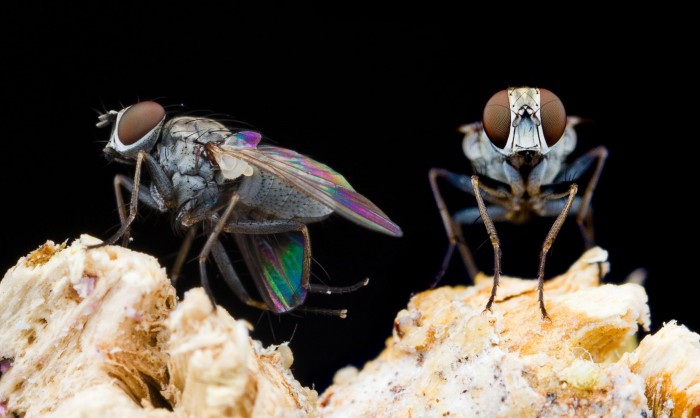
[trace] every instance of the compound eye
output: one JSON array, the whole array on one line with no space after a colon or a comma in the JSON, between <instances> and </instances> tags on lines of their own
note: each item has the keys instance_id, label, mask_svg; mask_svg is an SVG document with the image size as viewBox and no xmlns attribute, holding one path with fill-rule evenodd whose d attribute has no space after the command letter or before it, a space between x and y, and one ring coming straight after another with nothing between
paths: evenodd
<instances>
[{"instance_id":1,"label":"compound eye","mask_svg":"<svg viewBox=\"0 0 700 418\"><path fill-rule=\"evenodd\" d=\"M121 143L126 146L131 145L137 142L160 123L165 114L164 108L158 103L151 101L144 101L136 104L128 108L119 120L119 125L117 129L118 138Z\"/></svg>"},{"instance_id":2,"label":"compound eye","mask_svg":"<svg viewBox=\"0 0 700 418\"><path fill-rule=\"evenodd\" d=\"M482 120L484 129L489 140L497 147L501 149L505 147L510 133L511 121L511 111L509 107L508 90L501 90L490 98L484 109Z\"/></svg>"},{"instance_id":3,"label":"compound eye","mask_svg":"<svg viewBox=\"0 0 700 418\"><path fill-rule=\"evenodd\" d=\"M556 144L563 136L567 121L564 105L556 95L550 91L545 89L540 89L540 113L543 133L547 144L550 147Z\"/></svg>"}]
</instances>

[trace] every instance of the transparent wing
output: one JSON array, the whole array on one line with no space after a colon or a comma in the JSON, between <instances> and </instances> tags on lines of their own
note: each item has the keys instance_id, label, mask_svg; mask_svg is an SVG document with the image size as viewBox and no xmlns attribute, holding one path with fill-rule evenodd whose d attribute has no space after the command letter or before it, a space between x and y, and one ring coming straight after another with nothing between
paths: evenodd
<instances>
[{"instance_id":1,"label":"transparent wing","mask_svg":"<svg viewBox=\"0 0 700 418\"><path fill-rule=\"evenodd\" d=\"M234 234L236 241L261 296L265 302L273 311L280 313L292 310L303 303L307 295L310 262L309 247L304 234L298 230L275 234Z\"/></svg>"},{"instance_id":2,"label":"transparent wing","mask_svg":"<svg viewBox=\"0 0 700 418\"><path fill-rule=\"evenodd\" d=\"M303 191L311 197L326 205L342 216L363 226L380 232L395 236L402 236L402 230L387 217L376 205L360 194L356 192L343 176L328 166L289 149L271 146L245 147L235 147L223 145L210 148L213 153L218 154L217 161L227 155L240 159L282 179Z\"/></svg>"}]
</instances>

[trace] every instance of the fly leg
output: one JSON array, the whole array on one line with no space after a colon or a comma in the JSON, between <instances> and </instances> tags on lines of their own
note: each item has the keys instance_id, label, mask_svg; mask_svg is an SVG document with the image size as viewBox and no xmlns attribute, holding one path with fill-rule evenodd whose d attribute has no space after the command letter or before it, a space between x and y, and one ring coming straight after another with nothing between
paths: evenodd
<instances>
[{"instance_id":1,"label":"fly leg","mask_svg":"<svg viewBox=\"0 0 700 418\"><path fill-rule=\"evenodd\" d=\"M309 285L310 255L310 242L307 225L299 222L282 220L258 221L230 221L234 206L238 200L238 196L234 196L221 217L215 215L209 219L216 222L207 242L200 253L199 259L202 284L210 299L212 306L216 306L214 295L209 284L205 264L207 256L211 252L219 269L226 283L238 297L242 301L248 305L264 310L275 311L269 304L253 299L245 289L218 237L222 232L257 235L262 234L277 234L287 232L300 232L303 237L304 247L301 286L308 291L320 293L343 293L358 289L366 284L367 280L355 285L346 287L333 287ZM299 306L295 308L302 311L337 316L344 318L347 314L346 309L338 310Z\"/></svg>"},{"instance_id":2,"label":"fly leg","mask_svg":"<svg viewBox=\"0 0 700 418\"><path fill-rule=\"evenodd\" d=\"M193 225L188 229L187 234L184 239L179 250L174 264L171 271L170 276L171 282L175 287L180 274L182 267L191 248L192 243L196 235L198 229L197 225Z\"/></svg>"},{"instance_id":3,"label":"fly leg","mask_svg":"<svg viewBox=\"0 0 700 418\"><path fill-rule=\"evenodd\" d=\"M129 232L129 228L136 216L139 199L142 165L145 153L144 151L140 151L137 156L136 162L134 179L131 185L131 196L129 208L130 208L128 216L125 212L124 205L124 201L120 186L124 184L128 184L128 179L122 176L115 176L114 184L120 222L120 227L118 231L108 239L98 244L91 247L97 247L107 245L112 245L122 238L122 245L125 246L128 244Z\"/></svg>"},{"instance_id":4,"label":"fly leg","mask_svg":"<svg viewBox=\"0 0 700 418\"><path fill-rule=\"evenodd\" d=\"M114 179L115 192L121 224L124 225L128 223L127 214L125 208L123 194L123 188L133 195L136 188L134 180L122 175L116 175ZM170 275L171 283L175 286L185 260L198 229L196 225L189 228L178 253ZM138 200L153 209L163 212L167 212L167 207L155 200L148 189L138 187ZM128 245L128 229L123 238L123 246ZM106 245L110 242L105 242L97 245L98 246ZM165 191L170 183L166 183Z\"/></svg>"},{"instance_id":5,"label":"fly leg","mask_svg":"<svg viewBox=\"0 0 700 418\"><path fill-rule=\"evenodd\" d=\"M114 187L120 221L120 225L126 225L130 222L125 207L123 193L124 189L133 195L137 195L134 191L136 187L138 190L138 201L139 201L156 210L161 210L158 204L153 198L148 189L138 187L138 185L135 185L133 180L123 175L116 175L114 178ZM129 241L129 232L127 229L122 236L122 246L127 246ZM101 245L108 244L111 239ZM119 233L117 232L117 237Z\"/></svg>"},{"instance_id":6,"label":"fly leg","mask_svg":"<svg viewBox=\"0 0 700 418\"><path fill-rule=\"evenodd\" d=\"M596 163L594 171L585 189L579 204L575 207L577 225L584 240L587 249L591 248L594 244L594 232L592 222L592 212L590 209L590 205L593 194L597 185L608 154L607 148L603 146L599 146L589 151L574 161L569 168L562 175L575 179L579 178L594 162Z\"/></svg>"},{"instance_id":7,"label":"fly leg","mask_svg":"<svg viewBox=\"0 0 700 418\"><path fill-rule=\"evenodd\" d=\"M225 231L240 234L273 234L298 231L302 233L304 237L305 249L304 254L306 255L303 261L304 278L302 280L302 286L310 292L324 294L338 294L349 293L360 289L369 283L369 279L367 278L349 286L331 286L309 283L308 279L311 259L310 239L307 226L303 223L286 220L248 221L243 220L232 223L226 226ZM303 308L308 311L311 310L320 312L324 310L313 308ZM326 310L333 315L341 311L330 310Z\"/></svg>"},{"instance_id":8,"label":"fly leg","mask_svg":"<svg viewBox=\"0 0 700 418\"><path fill-rule=\"evenodd\" d=\"M446 179L450 184L458 189L471 194L472 190L470 186L469 178L465 175L459 175L443 169L433 168L429 171L429 179L432 191L445 228L449 243L441 267L430 288L435 288L446 272L455 248L458 248L469 275L473 280L478 272L473 256L463 237L461 225L453 220L442 196L440 192L437 180L440 178Z\"/></svg>"},{"instance_id":9,"label":"fly leg","mask_svg":"<svg viewBox=\"0 0 700 418\"><path fill-rule=\"evenodd\" d=\"M244 287L233 267L224 247L218 239L214 243L212 249L212 254L219 269L226 283L239 299L247 305L263 310L271 310L264 302L255 300L250 296ZM205 290L209 296L213 306L215 306L215 302L213 298L213 293L207 284Z\"/></svg>"},{"instance_id":10,"label":"fly leg","mask_svg":"<svg viewBox=\"0 0 700 418\"><path fill-rule=\"evenodd\" d=\"M273 309L264 302L254 299L248 294L239 277L235 271L223 245L217 238L212 248L212 254L225 282L241 301L248 305L259 309L269 311ZM230 223L223 227L223 231L233 233L247 234L276 233L298 231L302 233L305 238L305 250L309 249L308 231L305 225L297 222L285 221L278 222L272 221L266 223L262 222L254 223ZM206 285L207 292L214 306L213 292L208 288L208 281ZM303 268L303 272L308 272L308 263ZM341 311L331 313L341 317ZM220 220L225 220L229 218L226 214ZM304 277L308 280L308 273L304 273ZM220 221L217 226L222 223ZM308 254L307 250L304 254Z\"/></svg>"},{"instance_id":11,"label":"fly leg","mask_svg":"<svg viewBox=\"0 0 700 418\"><path fill-rule=\"evenodd\" d=\"M239 195L233 195L230 200L222 216L218 217L216 215L212 215L212 219L215 223L214 227L200 252L198 258L200 274L200 278L202 285L210 300L213 310L216 311L216 303L214 295L208 280L206 269L206 261L210 252L218 244L220 245L218 238L232 214L235 206L239 200ZM240 300L246 301L245 296ZM238 295L238 290L234 290ZM244 293L246 291L241 287Z\"/></svg>"},{"instance_id":12,"label":"fly leg","mask_svg":"<svg viewBox=\"0 0 700 418\"><path fill-rule=\"evenodd\" d=\"M147 206L161 212L166 212L168 208L174 206L174 188L163 171L147 153L143 158L140 153L137 162L137 167L134 179L120 174L114 177L114 188L121 228L113 237L102 243L90 247L92 248L112 244L122 237L122 246L127 246L129 241L129 228L137 211L137 203L142 202ZM175 286L186 256L197 231L197 227L193 226L189 230L181 246L170 276L173 286ZM157 189L163 198L163 202L154 199L149 189L140 187L141 171L140 161L146 161L148 169ZM131 193L130 210L127 215L123 189ZM137 202L132 202L137 195Z\"/></svg>"},{"instance_id":13,"label":"fly leg","mask_svg":"<svg viewBox=\"0 0 700 418\"><path fill-rule=\"evenodd\" d=\"M566 203L554 222L546 237L541 250L538 274L538 297L539 305L543 320L550 320L545 308L543 295L543 291L545 268L545 263L548 252L557 236L567 216L568 216L574 202L578 187L574 182L571 186L567 194L550 195L546 196L546 200L551 200L560 199L568 195Z\"/></svg>"},{"instance_id":14,"label":"fly leg","mask_svg":"<svg viewBox=\"0 0 700 418\"><path fill-rule=\"evenodd\" d=\"M248 293L242 283L239 277L235 271L223 245L217 238L212 250L212 254L219 269L227 285L236 295L242 302L249 306L263 310L270 311L270 307L265 303L261 301L253 299ZM346 309L337 310L299 306L298 310L328 315L337 316L344 318L348 315ZM211 292L209 289L208 293L211 297Z\"/></svg>"},{"instance_id":15,"label":"fly leg","mask_svg":"<svg viewBox=\"0 0 700 418\"><path fill-rule=\"evenodd\" d=\"M479 222L483 222L480 209L478 206L468 208L455 212L452 218L457 228L461 231L461 225L471 225ZM495 205L486 206L486 211L492 222L507 221L507 209L501 206ZM489 196L490 189L485 189L481 183L480 184L481 189L485 196Z\"/></svg>"},{"instance_id":16,"label":"fly leg","mask_svg":"<svg viewBox=\"0 0 700 418\"><path fill-rule=\"evenodd\" d=\"M482 196L481 191L482 186L481 186L478 175L473 175L471 178L472 187L476 198L481 217L490 239L494 252L494 271L492 291L484 311L491 311L491 307L495 299L501 272L501 253L500 242L495 227L491 218L489 215Z\"/></svg>"},{"instance_id":17,"label":"fly leg","mask_svg":"<svg viewBox=\"0 0 700 418\"><path fill-rule=\"evenodd\" d=\"M573 210L576 214L576 220L580 233L583 238L586 249L589 249L595 245L593 223L593 215L590 205L592 197L599 180L603 167L608 155L608 151L606 147L602 146L598 146L575 160L568 169L562 174L575 179L581 176L591 165L595 161L596 165L593 173L579 202L575 205ZM603 277L603 270L602 263L598 263L598 268L599 278Z\"/></svg>"},{"instance_id":18,"label":"fly leg","mask_svg":"<svg viewBox=\"0 0 700 418\"><path fill-rule=\"evenodd\" d=\"M119 175L115 176L114 182L115 192L120 220L120 229L112 236L102 243L89 247L94 248L106 245L112 245L122 238L122 245L127 247L129 240L129 229L131 224L135 219L138 207L138 202L141 201L147 205L162 212L164 212L174 204L174 189L172 184L163 170L152 157L142 150L137 154L134 179L130 180L127 176ZM163 199L164 204L158 203L147 189L141 189L142 166L144 161L148 170L157 189ZM125 201L122 193L122 189L127 189L131 194L129 205L129 212L127 216L125 208Z\"/></svg>"}]
</instances>

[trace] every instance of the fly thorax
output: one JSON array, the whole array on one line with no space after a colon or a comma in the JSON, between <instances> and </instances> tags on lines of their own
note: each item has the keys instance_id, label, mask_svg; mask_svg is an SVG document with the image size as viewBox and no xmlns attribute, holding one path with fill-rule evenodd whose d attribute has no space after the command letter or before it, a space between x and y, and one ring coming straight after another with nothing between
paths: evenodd
<instances>
[{"instance_id":1,"label":"fly thorax","mask_svg":"<svg viewBox=\"0 0 700 418\"><path fill-rule=\"evenodd\" d=\"M467 133L463 141L463 150L471 163L473 172L505 183L509 182L503 170L504 157L495 149L481 126L471 126L463 128Z\"/></svg>"},{"instance_id":2,"label":"fly thorax","mask_svg":"<svg viewBox=\"0 0 700 418\"><path fill-rule=\"evenodd\" d=\"M514 224L521 224L525 223L530 220L532 216L530 211L526 210L523 210L523 208L518 208L520 209L508 211L505 216L507 221Z\"/></svg>"},{"instance_id":3,"label":"fly thorax","mask_svg":"<svg viewBox=\"0 0 700 418\"><path fill-rule=\"evenodd\" d=\"M526 222L531 219L532 211L531 198L526 191L520 196L514 197L505 204L506 209L505 218L508 221L515 224L521 224Z\"/></svg>"},{"instance_id":4,"label":"fly thorax","mask_svg":"<svg viewBox=\"0 0 700 418\"><path fill-rule=\"evenodd\" d=\"M554 158L545 158L542 162L543 167L541 176L541 180L540 180L542 184L549 184L553 183L559 173L561 173L563 165L562 160Z\"/></svg>"},{"instance_id":5,"label":"fly thorax","mask_svg":"<svg viewBox=\"0 0 700 418\"><path fill-rule=\"evenodd\" d=\"M546 213L545 203L543 199L541 198L531 198L529 204L532 213L534 213L540 216L544 215L544 213Z\"/></svg>"},{"instance_id":6,"label":"fly thorax","mask_svg":"<svg viewBox=\"0 0 700 418\"><path fill-rule=\"evenodd\" d=\"M209 208L215 206L220 196L220 186L213 180L206 180L205 178L198 176L183 175L179 173L175 173L172 178L172 182L175 193L176 206L178 213L186 213L191 211L204 212Z\"/></svg>"},{"instance_id":7,"label":"fly thorax","mask_svg":"<svg viewBox=\"0 0 700 418\"><path fill-rule=\"evenodd\" d=\"M224 125L213 119L199 117L185 116L183 117L176 117L167 122L163 129L174 139L178 141L199 143L204 144L211 142L219 143L225 141L225 139L231 136L231 131Z\"/></svg>"},{"instance_id":8,"label":"fly thorax","mask_svg":"<svg viewBox=\"0 0 700 418\"><path fill-rule=\"evenodd\" d=\"M191 117L175 117L164 125L163 130L162 140L158 145L158 157L161 164L171 177L176 172L185 175L198 175L210 180L213 176L214 169L206 154L205 145L210 142L221 142L232 133L222 124L212 119Z\"/></svg>"}]
</instances>

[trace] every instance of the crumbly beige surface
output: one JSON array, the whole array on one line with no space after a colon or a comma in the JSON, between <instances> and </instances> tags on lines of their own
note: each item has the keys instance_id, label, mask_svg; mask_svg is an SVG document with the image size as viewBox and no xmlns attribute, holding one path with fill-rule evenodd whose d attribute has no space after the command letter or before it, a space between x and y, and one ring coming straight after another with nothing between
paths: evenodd
<instances>
[{"instance_id":1,"label":"crumbly beige surface","mask_svg":"<svg viewBox=\"0 0 700 418\"><path fill-rule=\"evenodd\" d=\"M161 402L159 383L165 380L167 355L159 348L166 341L162 322L175 304L175 295L162 269L154 258L143 255L132 257L132 252L118 247L107 247L86 251L84 243L100 242L87 237L68 247L48 242L31 254L20 259L16 266L10 269L0 283L0 356L9 367L0 378L0 401L8 411L24 417L50 417L81 416L84 410L88 417L101 410L114 411L115 415L142 411L141 405L158 406Z\"/></svg>"},{"instance_id":2,"label":"crumbly beige surface","mask_svg":"<svg viewBox=\"0 0 700 418\"><path fill-rule=\"evenodd\" d=\"M637 349L623 357L622 362L630 367L633 372L641 376L645 382L648 401L655 417L661 416L690 418L700 416L700 336L684 327L672 321L663 326L657 333L646 337L641 341Z\"/></svg>"},{"instance_id":3,"label":"crumbly beige surface","mask_svg":"<svg viewBox=\"0 0 700 418\"><path fill-rule=\"evenodd\" d=\"M672 322L653 335L646 336L636 349L636 331L650 325L645 290L637 284L599 284L599 265L607 269L605 250L591 249L564 274L545 283L545 299L552 322L541 320L534 281L504 278L492 312L481 312L491 289L491 279L482 277L471 287L445 287L416 294L396 318L393 331L384 351L361 370L347 368L337 371L334 384L321 395L299 384L289 371L294 357L286 345L263 347L249 336L250 324L235 320L222 308L213 309L202 289L193 289L179 303L164 271L152 257L115 246L86 249L86 245L99 242L87 235L69 245L48 242L18 262L0 282L0 417L444 417L692 417L700 414L700 335Z\"/></svg>"},{"instance_id":4,"label":"crumbly beige surface","mask_svg":"<svg viewBox=\"0 0 700 418\"><path fill-rule=\"evenodd\" d=\"M302 387L288 372L294 357L286 346L263 348L248 336L249 326L245 321L237 321L220 308L215 312L201 289L191 290L178 305L175 293L163 269L153 257L115 246L86 249L86 245L98 243L94 238L84 236L69 246L49 242L19 261L0 281L0 416L47 417L302 417L315 415L316 392Z\"/></svg>"},{"instance_id":5,"label":"crumbly beige surface","mask_svg":"<svg viewBox=\"0 0 700 418\"><path fill-rule=\"evenodd\" d=\"M585 254L567 273L545 283L545 300L552 322L542 321L538 307L534 281L505 278L499 288L499 296L492 313L482 312L491 288L491 280L483 278L473 287L445 287L421 293L412 298L407 308L399 313L395 321L393 336L387 340L385 351L361 370L347 369L338 372L333 385L320 396L321 411L325 417L423 417L427 416L542 417L608 417L643 416L648 410L643 379L622 363L613 361L641 325L648 326L649 318L645 291L638 285L598 285L598 261L605 261L606 255L603 250L595 249Z\"/></svg>"},{"instance_id":6,"label":"crumbly beige surface","mask_svg":"<svg viewBox=\"0 0 700 418\"><path fill-rule=\"evenodd\" d=\"M179 415L194 417L308 417L317 416L316 408L317 392L303 386L295 380L289 369L293 361L293 355L287 345L264 347L249 337L250 325L244 321L234 319L220 306L214 314L209 300L201 287L188 292L183 302L175 310L166 323L171 335L165 349L169 355L170 381L166 393Z\"/></svg>"}]
</instances>

